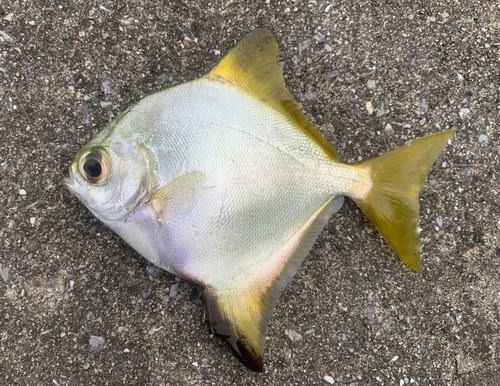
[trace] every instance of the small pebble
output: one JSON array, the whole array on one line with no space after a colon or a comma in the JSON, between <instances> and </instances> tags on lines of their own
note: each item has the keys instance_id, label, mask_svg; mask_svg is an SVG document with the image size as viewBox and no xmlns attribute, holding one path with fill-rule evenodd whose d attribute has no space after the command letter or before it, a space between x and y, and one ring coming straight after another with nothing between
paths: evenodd
<instances>
[{"instance_id":1,"label":"small pebble","mask_svg":"<svg viewBox=\"0 0 500 386\"><path fill-rule=\"evenodd\" d=\"M177 296L178 292L178 284L176 284L178 283L174 284L170 287L169 296L172 297L172 298Z\"/></svg>"},{"instance_id":2,"label":"small pebble","mask_svg":"<svg viewBox=\"0 0 500 386\"><path fill-rule=\"evenodd\" d=\"M164 271L164 270L152 264L151 264L146 267L147 272L152 276L156 278L160 276Z\"/></svg>"},{"instance_id":3,"label":"small pebble","mask_svg":"<svg viewBox=\"0 0 500 386\"><path fill-rule=\"evenodd\" d=\"M489 141L488 136L485 134L480 134L479 137L479 143L488 143Z\"/></svg>"},{"instance_id":4,"label":"small pebble","mask_svg":"<svg viewBox=\"0 0 500 386\"><path fill-rule=\"evenodd\" d=\"M0 262L0 275L3 280L3 281L7 282L9 275L9 273L10 269L5 266L3 266Z\"/></svg>"},{"instance_id":5,"label":"small pebble","mask_svg":"<svg viewBox=\"0 0 500 386\"><path fill-rule=\"evenodd\" d=\"M24 189L20 189L19 192L19 194L23 196L27 194L27 193Z\"/></svg>"},{"instance_id":6,"label":"small pebble","mask_svg":"<svg viewBox=\"0 0 500 386\"><path fill-rule=\"evenodd\" d=\"M290 329L286 329L285 331L285 335L287 335L293 343L294 342L298 341L302 339L302 335L301 335L295 331Z\"/></svg>"},{"instance_id":7,"label":"small pebble","mask_svg":"<svg viewBox=\"0 0 500 386\"><path fill-rule=\"evenodd\" d=\"M327 52L332 52L333 50L333 48L327 44L326 43L324 47Z\"/></svg>"},{"instance_id":8,"label":"small pebble","mask_svg":"<svg viewBox=\"0 0 500 386\"><path fill-rule=\"evenodd\" d=\"M314 99L314 94L308 91L308 93L307 91L304 95L305 99L310 101Z\"/></svg>"},{"instance_id":9,"label":"small pebble","mask_svg":"<svg viewBox=\"0 0 500 386\"><path fill-rule=\"evenodd\" d=\"M112 83L110 79L105 79L101 81L102 88L105 94L113 94L113 90Z\"/></svg>"},{"instance_id":10,"label":"small pebble","mask_svg":"<svg viewBox=\"0 0 500 386\"><path fill-rule=\"evenodd\" d=\"M35 224L36 220L36 218L35 217L31 217L30 219L30 223L33 224Z\"/></svg>"},{"instance_id":11,"label":"small pebble","mask_svg":"<svg viewBox=\"0 0 500 386\"><path fill-rule=\"evenodd\" d=\"M374 80L368 80L367 83L367 88L370 89L375 89L376 85L376 81Z\"/></svg>"},{"instance_id":12,"label":"small pebble","mask_svg":"<svg viewBox=\"0 0 500 386\"><path fill-rule=\"evenodd\" d=\"M309 42L307 40L303 40L298 42L298 49L300 53L302 51L309 47Z\"/></svg>"},{"instance_id":13,"label":"small pebble","mask_svg":"<svg viewBox=\"0 0 500 386\"><path fill-rule=\"evenodd\" d=\"M103 108L108 108L112 106L112 102L101 101L100 104L102 109Z\"/></svg>"},{"instance_id":14,"label":"small pebble","mask_svg":"<svg viewBox=\"0 0 500 386\"><path fill-rule=\"evenodd\" d=\"M77 248L74 256L74 259L78 259L80 257L82 249L81 248Z\"/></svg>"},{"instance_id":15,"label":"small pebble","mask_svg":"<svg viewBox=\"0 0 500 386\"><path fill-rule=\"evenodd\" d=\"M2 31L0 31L0 35L6 42L11 43L13 42L13 39L6 33Z\"/></svg>"},{"instance_id":16,"label":"small pebble","mask_svg":"<svg viewBox=\"0 0 500 386\"><path fill-rule=\"evenodd\" d=\"M87 370L90 366L90 364L88 363L84 363L82 367L83 367L83 369Z\"/></svg>"},{"instance_id":17,"label":"small pebble","mask_svg":"<svg viewBox=\"0 0 500 386\"><path fill-rule=\"evenodd\" d=\"M143 299L144 300L148 299L152 293L152 287L149 283L145 288L142 289L141 295Z\"/></svg>"},{"instance_id":18,"label":"small pebble","mask_svg":"<svg viewBox=\"0 0 500 386\"><path fill-rule=\"evenodd\" d=\"M91 347L94 351L98 351L102 350L105 346L106 342L104 338L100 336L96 336L92 335L90 337L89 343Z\"/></svg>"},{"instance_id":19,"label":"small pebble","mask_svg":"<svg viewBox=\"0 0 500 386\"><path fill-rule=\"evenodd\" d=\"M334 384L334 380L331 376L325 375L324 378L325 381L331 384Z\"/></svg>"},{"instance_id":20,"label":"small pebble","mask_svg":"<svg viewBox=\"0 0 500 386\"><path fill-rule=\"evenodd\" d=\"M372 103L369 101L368 100L365 104L367 110L370 115L372 115L374 110L373 107Z\"/></svg>"},{"instance_id":21,"label":"small pebble","mask_svg":"<svg viewBox=\"0 0 500 386\"><path fill-rule=\"evenodd\" d=\"M318 42L323 42L325 39L325 35L324 35L319 32L317 33L312 37Z\"/></svg>"},{"instance_id":22,"label":"small pebble","mask_svg":"<svg viewBox=\"0 0 500 386\"><path fill-rule=\"evenodd\" d=\"M426 113L428 110L428 105L425 99L422 99L420 103L420 111L424 113Z\"/></svg>"},{"instance_id":23,"label":"small pebble","mask_svg":"<svg viewBox=\"0 0 500 386\"><path fill-rule=\"evenodd\" d=\"M442 217L440 216L436 218L436 222L440 228L441 227L442 227L443 224Z\"/></svg>"},{"instance_id":24,"label":"small pebble","mask_svg":"<svg viewBox=\"0 0 500 386\"><path fill-rule=\"evenodd\" d=\"M386 134L386 135L390 136L394 134L394 131L391 125L392 124L387 124L384 129L384 131Z\"/></svg>"},{"instance_id":25,"label":"small pebble","mask_svg":"<svg viewBox=\"0 0 500 386\"><path fill-rule=\"evenodd\" d=\"M461 108L459 112L459 114L462 120L470 114L470 110L467 108Z\"/></svg>"}]
</instances>

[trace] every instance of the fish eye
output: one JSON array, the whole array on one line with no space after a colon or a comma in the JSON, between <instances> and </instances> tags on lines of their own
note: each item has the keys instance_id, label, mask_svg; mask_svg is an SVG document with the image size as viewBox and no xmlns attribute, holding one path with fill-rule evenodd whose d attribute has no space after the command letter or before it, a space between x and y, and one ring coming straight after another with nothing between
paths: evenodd
<instances>
[{"instance_id":1,"label":"fish eye","mask_svg":"<svg viewBox=\"0 0 500 386\"><path fill-rule=\"evenodd\" d=\"M107 176L109 172L109 167L110 163L106 156L99 151L93 150L81 157L79 164L79 169L81 174L88 182L93 183L99 183L103 181Z\"/></svg>"}]
</instances>

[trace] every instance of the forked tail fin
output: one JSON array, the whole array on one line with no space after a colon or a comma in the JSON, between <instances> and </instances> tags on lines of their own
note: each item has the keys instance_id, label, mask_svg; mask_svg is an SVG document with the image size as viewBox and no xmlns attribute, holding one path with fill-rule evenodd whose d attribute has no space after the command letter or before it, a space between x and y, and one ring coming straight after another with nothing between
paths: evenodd
<instances>
[{"instance_id":1,"label":"forked tail fin","mask_svg":"<svg viewBox=\"0 0 500 386\"><path fill-rule=\"evenodd\" d=\"M417 224L419 209L419 194L430 168L445 146L448 139L454 134L453 130L439 132L414 141L395 150L361 164L369 169L372 182L372 189L363 197L355 200L368 218L372 221L399 256L415 271L421 272L419 243L417 237Z\"/></svg>"}]
</instances>

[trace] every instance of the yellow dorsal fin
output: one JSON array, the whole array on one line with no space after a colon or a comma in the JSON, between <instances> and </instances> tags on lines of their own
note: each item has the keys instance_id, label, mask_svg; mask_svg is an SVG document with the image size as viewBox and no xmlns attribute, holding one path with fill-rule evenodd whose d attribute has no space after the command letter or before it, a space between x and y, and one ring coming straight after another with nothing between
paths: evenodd
<instances>
[{"instance_id":1,"label":"yellow dorsal fin","mask_svg":"<svg viewBox=\"0 0 500 386\"><path fill-rule=\"evenodd\" d=\"M257 29L243 38L205 78L209 80L227 83L242 89L266 103L303 129L305 133L321 147L330 158L337 159L339 153L321 135L308 120L303 113L291 94L286 87L284 81L282 67L278 60L279 52L278 43L270 32L264 29Z\"/></svg>"}]
</instances>

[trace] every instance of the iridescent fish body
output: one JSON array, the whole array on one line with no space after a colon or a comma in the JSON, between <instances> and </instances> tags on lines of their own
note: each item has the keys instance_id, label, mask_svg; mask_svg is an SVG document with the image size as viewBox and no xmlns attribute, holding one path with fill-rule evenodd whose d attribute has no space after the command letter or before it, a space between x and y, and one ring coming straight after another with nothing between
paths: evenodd
<instances>
[{"instance_id":1,"label":"iridescent fish body","mask_svg":"<svg viewBox=\"0 0 500 386\"><path fill-rule=\"evenodd\" d=\"M377 158L360 164L350 165L339 162L337 152L315 129L303 114L284 84L276 40L267 30L257 30L244 38L207 76L148 96L128 109L80 150L70 168L70 177L63 182L94 214L148 260L160 267L200 286L207 316L215 332L225 338L240 361L252 370L262 371L265 329L277 299L298 268L332 213L340 209L344 195L354 199L394 249L411 268L420 272L419 245L417 239L418 195L429 169L453 132L445 131L430 135Z\"/></svg>"}]
</instances>

